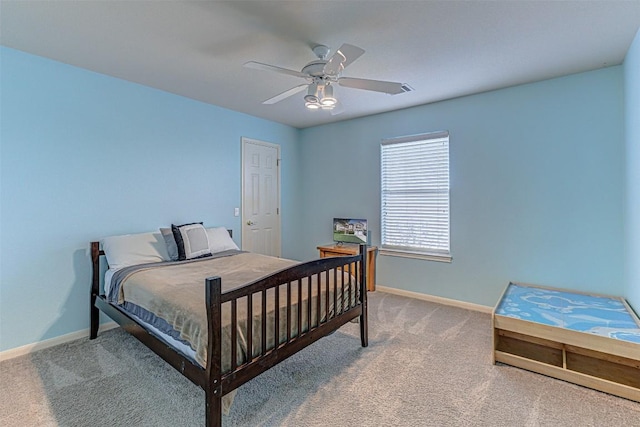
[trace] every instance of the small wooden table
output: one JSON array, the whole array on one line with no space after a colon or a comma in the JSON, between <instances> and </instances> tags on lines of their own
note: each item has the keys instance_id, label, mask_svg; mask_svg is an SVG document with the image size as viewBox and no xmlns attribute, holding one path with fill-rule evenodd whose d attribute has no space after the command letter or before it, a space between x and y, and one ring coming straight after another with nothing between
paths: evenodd
<instances>
[{"instance_id":1,"label":"small wooden table","mask_svg":"<svg viewBox=\"0 0 640 427\"><path fill-rule=\"evenodd\" d=\"M359 252L359 245L346 243L341 245L335 244L326 245L317 247L320 254L320 258L350 255L357 255ZM378 249L374 246L369 246L367 249L367 291L375 291L376 275L376 260Z\"/></svg>"}]
</instances>

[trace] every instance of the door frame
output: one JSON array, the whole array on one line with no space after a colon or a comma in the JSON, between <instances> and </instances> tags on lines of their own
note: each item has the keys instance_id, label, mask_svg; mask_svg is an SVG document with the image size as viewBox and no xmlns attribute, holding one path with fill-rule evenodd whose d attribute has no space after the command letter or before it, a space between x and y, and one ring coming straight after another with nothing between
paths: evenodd
<instances>
[{"instance_id":1,"label":"door frame","mask_svg":"<svg viewBox=\"0 0 640 427\"><path fill-rule=\"evenodd\" d=\"M277 171L276 184L277 189L276 194L277 200L276 204L277 214L278 236L277 234L279 252L276 256L280 257L282 253L282 234L281 211L281 147L277 144L243 136L241 139L241 221L241 249L244 250L247 243L244 230L246 220L244 211L245 201L245 147L247 144L260 145L277 149L277 163L276 167Z\"/></svg>"}]
</instances>

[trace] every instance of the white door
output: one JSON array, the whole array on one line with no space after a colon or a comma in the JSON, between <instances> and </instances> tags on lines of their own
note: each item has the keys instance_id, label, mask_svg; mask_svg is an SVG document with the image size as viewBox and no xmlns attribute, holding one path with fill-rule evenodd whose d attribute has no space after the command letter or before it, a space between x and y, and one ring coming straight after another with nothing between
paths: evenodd
<instances>
[{"instance_id":1,"label":"white door","mask_svg":"<svg viewBox=\"0 0 640 427\"><path fill-rule=\"evenodd\" d=\"M280 149L279 145L269 143L246 138L242 138L243 189L242 202L242 249L248 251L277 257L281 257L280 190Z\"/></svg>"}]
</instances>

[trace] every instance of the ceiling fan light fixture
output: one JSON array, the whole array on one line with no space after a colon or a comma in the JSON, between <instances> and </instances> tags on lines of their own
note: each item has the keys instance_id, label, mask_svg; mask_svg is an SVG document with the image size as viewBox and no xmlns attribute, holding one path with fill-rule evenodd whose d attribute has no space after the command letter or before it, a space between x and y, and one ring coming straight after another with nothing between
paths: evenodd
<instances>
[{"instance_id":1,"label":"ceiling fan light fixture","mask_svg":"<svg viewBox=\"0 0 640 427\"><path fill-rule=\"evenodd\" d=\"M318 90L318 83L314 82L308 85L308 92L304 99L306 102L306 104L315 103L316 105L319 101Z\"/></svg>"},{"instance_id":2,"label":"ceiling fan light fixture","mask_svg":"<svg viewBox=\"0 0 640 427\"><path fill-rule=\"evenodd\" d=\"M308 103L318 103L319 101L317 96L313 95L306 95L304 98L304 100Z\"/></svg>"},{"instance_id":3,"label":"ceiling fan light fixture","mask_svg":"<svg viewBox=\"0 0 640 427\"><path fill-rule=\"evenodd\" d=\"M337 101L335 98L328 98L326 97L322 99L320 103L323 107L333 107L336 105Z\"/></svg>"},{"instance_id":4,"label":"ceiling fan light fixture","mask_svg":"<svg viewBox=\"0 0 640 427\"><path fill-rule=\"evenodd\" d=\"M337 102L336 98L333 95L333 88L330 84L326 84L324 88L321 99L320 100L320 104L324 107L329 107L333 108Z\"/></svg>"},{"instance_id":5,"label":"ceiling fan light fixture","mask_svg":"<svg viewBox=\"0 0 640 427\"><path fill-rule=\"evenodd\" d=\"M321 106L318 102L314 102L306 101L305 103L305 107L310 110L317 110L321 108ZM305 99L307 98L306 96Z\"/></svg>"}]
</instances>

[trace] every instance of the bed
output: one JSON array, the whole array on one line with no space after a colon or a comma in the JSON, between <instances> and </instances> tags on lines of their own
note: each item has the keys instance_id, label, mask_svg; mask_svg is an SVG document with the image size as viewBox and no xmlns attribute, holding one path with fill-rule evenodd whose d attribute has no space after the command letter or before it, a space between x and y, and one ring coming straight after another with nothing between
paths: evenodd
<instances>
[{"instance_id":1,"label":"bed","mask_svg":"<svg viewBox=\"0 0 640 427\"><path fill-rule=\"evenodd\" d=\"M493 336L493 363L499 362L518 367L605 392L640 403L640 320L623 298L601 295L596 295L519 283L509 283L493 312L492 318Z\"/></svg>"},{"instance_id":2,"label":"bed","mask_svg":"<svg viewBox=\"0 0 640 427\"><path fill-rule=\"evenodd\" d=\"M99 326L99 311L103 312L186 377L205 391L206 409L205 426L221 426L222 414L228 411L238 387L350 321L359 321L362 347L368 346L366 276L366 245L361 245L359 255L325 258L303 263L239 251L230 237L231 232L219 227L207 230L211 251L199 256L197 250L189 252L187 243L180 259L174 259L168 240L166 249L160 233L143 233L136 235L116 236L91 243L92 273L90 307L90 340L97 337ZM225 237L227 241L221 245L211 241Z\"/></svg>"}]
</instances>

